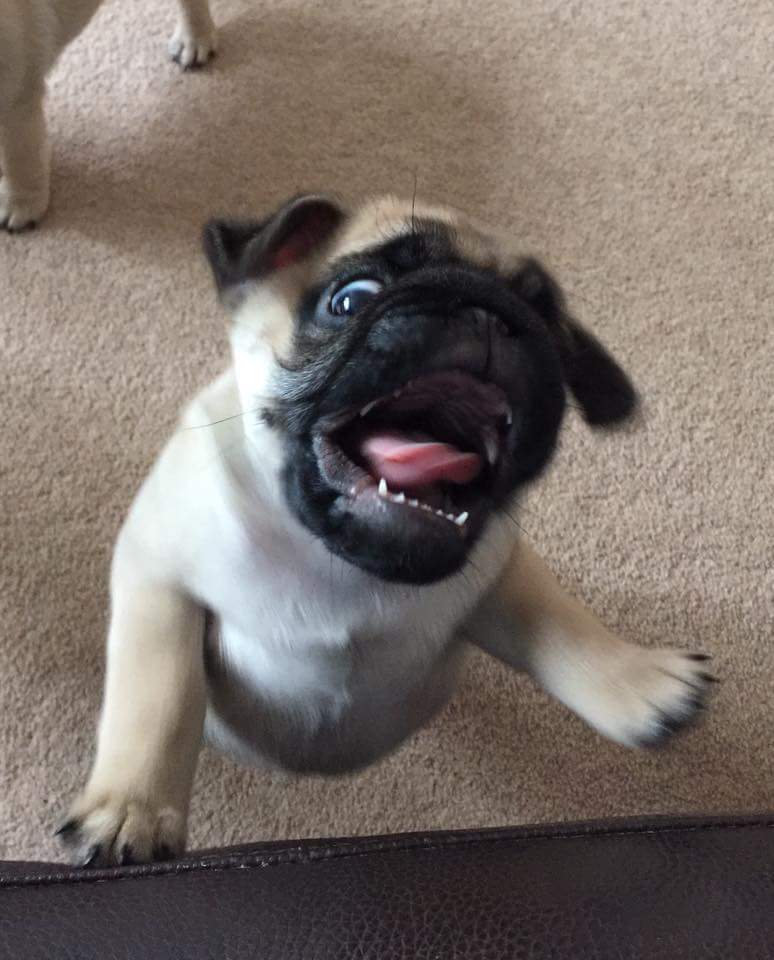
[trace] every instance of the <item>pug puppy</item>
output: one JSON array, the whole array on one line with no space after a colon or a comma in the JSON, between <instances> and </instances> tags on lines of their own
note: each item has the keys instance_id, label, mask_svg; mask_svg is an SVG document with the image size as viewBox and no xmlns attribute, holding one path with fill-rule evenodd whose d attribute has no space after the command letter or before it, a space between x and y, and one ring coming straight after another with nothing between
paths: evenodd
<instances>
[{"instance_id":1,"label":"pug puppy","mask_svg":"<svg viewBox=\"0 0 774 960\"><path fill-rule=\"evenodd\" d=\"M521 490L544 471L556 444L569 389L592 427L614 425L632 415L637 398L628 378L597 340L569 315L559 286L535 260L514 256L458 212L380 199L349 213L330 198L303 195L260 222L212 222L203 240L222 303L231 317L232 367L195 398L139 492L118 539L113 562L106 685L94 765L88 783L59 832L74 862L94 866L166 858L184 850L190 791L202 738L242 761L300 773L335 774L371 764L427 722L449 700L470 644L527 673L600 732L625 746L656 744L686 724L702 705L710 679L703 654L640 647L616 637L563 589L533 549L517 535L512 516Z\"/></svg>"},{"instance_id":2,"label":"pug puppy","mask_svg":"<svg viewBox=\"0 0 774 960\"><path fill-rule=\"evenodd\" d=\"M0 0L0 181L0 227L14 233L35 225L46 211L49 201L50 157L43 106L46 76L63 50L85 27L100 4L100 0ZM184 69L203 64L214 54L216 38L207 0L179 0L180 20L169 46L170 54Z\"/></svg>"}]
</instances>

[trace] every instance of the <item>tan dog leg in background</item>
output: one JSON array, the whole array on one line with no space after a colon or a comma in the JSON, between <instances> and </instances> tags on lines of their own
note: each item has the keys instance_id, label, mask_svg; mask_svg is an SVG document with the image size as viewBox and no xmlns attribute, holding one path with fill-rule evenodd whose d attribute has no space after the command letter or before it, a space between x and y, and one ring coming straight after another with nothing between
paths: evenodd
<instances>
[{"instance_id":1,"label":"tan dog leg in background","mask_svg":"<svg viewBox=\"0 0 774 960\"><path fill-rule=\"evenodd\" d=\"M530 673L544 688L606 736L628 746L643 746L657 743L687 723L701 706L710 676L705 670L707 656L662 648L645 648L622 640L609 631L587 608L566 593L542 560L529 545L521 541L497 587L468 627L471 640L494 656L516 668Z\"/></svg>"},{"instance_id":2,"label":"tan dog leg in background","mask_svg":"<svg viewBox=\"0 0 774 960\"><path fill-rule=\"evenodd\" d=\"M26 95L24 100L5 111L0 122L0 168L3 174L0 184L0 227L4 227L13 232L22 230L39 220L48 206L49 191L50 148L47 136L43 105L43 86L33 92Z\"/></svg>"},{"instance_id":3,"label":"tan dog leg in background","mask_svg":"<svg viewBox=\"0 0 774 960\"><path fill-rule=\"evenodd\" d=\"M78 861L92 866L162 859L181 852L185 846L189 800L201 741L206 702L203 648L203 613L193 602L167 587L140 582L120 568L114 572L106 681L96 756L88 784L58 831Z\"/></svg>"},{"instance_id":4,"label":"tan dog leg in background","mask_svg":"<svg viewBox=\"0 0 774 960\"><path fill-rule=\"evenodd\" d=\"M50 182L50 152L43 109L46 76L62 51L85 27L98 7L100 0L43 0L0 0L0 229L17 232L35 225L45 213L49 202ZM170 55L185 69L204 65L216 51L216 32L210 12L208 0L178 0L180 11L179 23L169 45Z\"/></svg>"}]
</instances>

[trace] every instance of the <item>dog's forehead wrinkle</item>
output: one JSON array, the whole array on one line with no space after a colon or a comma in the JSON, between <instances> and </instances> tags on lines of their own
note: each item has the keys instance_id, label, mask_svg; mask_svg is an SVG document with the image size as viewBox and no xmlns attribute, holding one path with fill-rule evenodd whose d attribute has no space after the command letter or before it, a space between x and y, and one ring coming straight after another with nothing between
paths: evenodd
<instances>
[{"instance_id":1,"label":"dog's forehead wrinkle","mask_svg":"<svg viewBox=\"0 0 774 960\"><path fill-rule=\"evenodd\" d=\"M455 255L473 265L498 270L508 250L508 246L499 235L491 233L475 219L450 207L434 206L417 203L395 201L388 198L370 207L366 205L352 219L349 232L342 232L339 243L331 250L334 256L347 252L356 252L414 237L430 249L442 243L452 248Z\"/></svg>"},{"instance_id":2,"label":"dog's forehead wrinkle","mask_svg":"<svg viewBox=\"0 0 774 960\"><path fill-rule=\"evenodd\" d=\"M405 270L419 267L430 261L455 258L458 254L453 235L448 226L437 221L418 218L409 229L399 233L371 251L373 255L384 259L392 266Z\"/></svg>"},{"instance_id":3,"label":"dog's forehead wrinkle","mask_svg":"<svg viewBox=\"0 0 774 960\"><path fill-rule=\"evenodd\" d=\"M394 231L374 239L369 246L357 251L348 252L329 264L327 283L342 281L362 270L365 275L370 271L381 272L381 268L386 269L388 275L413 271L434 263L465 263L469 266L492 266L487 257L483 264L479 258L468 256L464 244L459 239L459 233L448 225L437 221L418 220L413 229Z\"/></svg>"},{"instance_id":4,"label":"dog's forehead wrinkle","mask_svg":"<svg viewBox=\"0 0 774 960\"><path fill-rule=\"evenodd\" d=\"M396 199L388 196L369 201L356 211L342 230L334 247L333 256L339 256L347 252L362 250L386 239L413 231L411 222L419 220L435 221L448 226L455 226L460 220L460 215L450 208L429 205Z\"/></svg>"}]
</instances>

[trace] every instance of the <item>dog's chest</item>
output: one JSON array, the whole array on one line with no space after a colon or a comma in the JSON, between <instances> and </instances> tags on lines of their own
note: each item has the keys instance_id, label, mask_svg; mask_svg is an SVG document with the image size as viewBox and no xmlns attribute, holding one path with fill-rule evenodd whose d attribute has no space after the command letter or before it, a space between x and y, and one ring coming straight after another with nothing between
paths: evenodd
<instances>
[{"instance_id":1,"label":"dog's chest","mask_svg":"<svg viewBox=\"0 0 774 960\"><path fill-rule=\"evenodd\" d=\"M271 765L297 772L336 773L349 771L373 762L427 722L445 704L454 687L462 646L454 643L431 651L428 646L411 648L412 637L352 636L333 645L330 638L305 637L305 654L268 648L222 624L213 653L208 659L209 696L208 733L215 745L249 762Z\"/></svg>"},{"instance_id":2,"label":"dog's chest","mask_svg":"<svg viewBox=\"0 0 774 960\"><path fill-rule=\"evenodd\" d=\"M453 602L444 588L417 589L377 583L331 557L328 571L314 570L302 557L275 551L238 564L239 573L222 589L222 602L214 605L220 621L221 654L256 690L287 703L301 697L307 704L313 696L348 701L362 688L393 683L406 685L433 662L449 643L466 604L456 597Z\"/></svg>"},{"instance_id":3,"label":"dog's chest","mask_svg":"<svg viewBox=\"0 0 774 960\"><path fill-rule=\"evenodd\" d=\"M442 585L422 589L379 583L331 557L325 569L275 541L271 552L233 554L228 565L231 575L209 602L219 619L207 652L210 693L209 734L220 746L247 759L267 760L292 769L331 772L364 765L400 742L442 706L453 687L460 645L455 639L455 629L473 599Z\"/></svg>"}]
</instances>

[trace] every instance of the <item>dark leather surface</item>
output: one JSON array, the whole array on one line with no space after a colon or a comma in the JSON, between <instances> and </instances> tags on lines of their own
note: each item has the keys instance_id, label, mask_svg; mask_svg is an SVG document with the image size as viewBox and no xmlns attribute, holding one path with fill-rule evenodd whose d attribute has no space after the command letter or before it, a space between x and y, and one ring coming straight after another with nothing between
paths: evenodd
<instances>
[{"instance_id":1,"label":"dark leather surface","mask_svg":"<svg viewBox=\"0 0 774 960\"><path fill-rule=\"evenodd\" d=\"M505 830L269 844L191 855L176 863L86 872L49 864L0 864L0 957L16 960L162 958L296 960L412 958L419 960L631 960L767 960L774 957L774 816L731 820L628 821Z\"/></svg>"}]
</instances>

